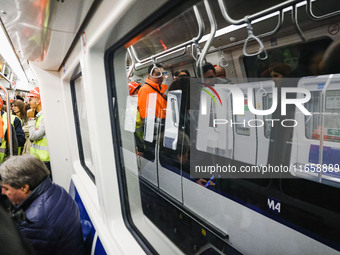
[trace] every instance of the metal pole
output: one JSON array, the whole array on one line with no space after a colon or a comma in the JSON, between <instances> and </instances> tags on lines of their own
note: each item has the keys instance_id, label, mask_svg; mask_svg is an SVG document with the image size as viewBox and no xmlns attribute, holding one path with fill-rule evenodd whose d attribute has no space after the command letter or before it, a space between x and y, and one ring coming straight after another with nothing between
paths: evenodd
<instances>
[{"instance_id":1,"label":"metal pole","mask_svg":"<svg viewBox=\"0 0 340 255\"><path fill-rule=\"evenodd\" d=\"M7 89L0 85L0 89L4 91L6 97L6 101L7 117L7 133L8 137L9 147L10 156L13 156L13 152L12 135L12 130L10 126L11 124L11 115L10 108L9 103L10 105L9 95ZM9 82L10 82L10 80L4 76L4 75L0 73L4 78L5 79Z\"/></svg>"}]
</instances>

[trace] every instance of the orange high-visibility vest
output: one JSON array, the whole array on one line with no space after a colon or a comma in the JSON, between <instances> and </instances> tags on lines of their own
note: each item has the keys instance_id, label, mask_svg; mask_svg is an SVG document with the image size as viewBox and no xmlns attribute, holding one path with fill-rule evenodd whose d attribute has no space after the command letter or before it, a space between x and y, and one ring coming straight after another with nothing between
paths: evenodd
<instances>
[{"instance_id":1,"label":"orange high-visibility vest","mask_svg":"<svg viewBox=\"0 0 340 255\"><path fill-rule=\"evenodd\" d=\"M165 118L166 116L166 111L167 103L165 93L168 87L167 85L163 84L160 85L152 81L148 78L145 81L145 83L140 89L138 93L138 110L142 119L145 119L147 112L148 105L147 107L148 94L153 93L157 93L156 109L155 113L155 117L158 118ZM162 94L163 96L159 95Z\"/></svg>"}]
</instances>

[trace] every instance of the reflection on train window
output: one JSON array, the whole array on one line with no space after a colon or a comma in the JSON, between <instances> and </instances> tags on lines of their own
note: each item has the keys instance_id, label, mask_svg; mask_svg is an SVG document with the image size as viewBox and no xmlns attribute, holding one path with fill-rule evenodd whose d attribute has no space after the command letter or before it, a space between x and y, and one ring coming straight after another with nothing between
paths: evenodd
<instances>
[{"instance_id":1,"label":"reflection on train window","mask_svg":"<svg viewBox=\"0 0 340 255\"><path fill-rule=\"evenodd\" d=\"M306 137L311 139L315 139L319 140L322 132L323 132L324 138L325 141L340 142L340 91L333 90L331 91L326 91L324 107L320 108L320 102L321 92L311 92L312 97L310 101L306 104L306 108L312 113L312 116L305 116L306 128Z\"/></svg>"},{"instance_id":2,"label":"reflection on train window","mask_svg":"<svg viewBox=\"0 0 340 255\"><path fill-rule=\"evenodd\" d=\"M256 78L274 78L272 73L273 69L279 67L284 77L302 77L307 76L318 75L318 67L307 66L313 61L321 62L321 57L323 53L331 42L329 38L315 41L291 46L281 47L271 50L267 50L268 58L264 61L262 61L255 56L253 57L243 57L247 77ZM311 56L315 56L314 60Z\"/></svg>"},{"instance_id":3,"label":"reflection on train window","mask_svg":"<svg viewBox=\"0 0 340 255\"><path fill-rule=\"evenodd\" d=\"M281 198L281 179L275 180L263 175L258 179L224 178L219 174L210 172L210 177L194 179L190 173L189 162L199 167L210 166L230 166L238 170L242 167L272 166L279 164L308 164L309 155L301 153L292 153L294 160L289 161L293 149L306 152L316 141L302 137L311 143L305 144L292 142L293 132L278 125L270 126L272 115L257 115L251 112L248 107L247 89L253 86L253 107L257 110L272 109L274 86L279 87L275 81L263 82L263 77L270 78L270 67L279 63L287 65L292 70L298 66L301 51L312 44L288 45L289 37L282 40L286 45L269 47L267 61L256 57L243 57L241 44L228 45L233 35L237 34L234 39L239 38L241 31L231 31L226 42L224 36L217 36L204 61L220 64L224 53L230 64L224 68L229 79L242 81L233 83L241 89L244 95L244 115L233 115L233 99L223 81L217 84L201 84L187 94L185 87L170 89L176 79L170 74L183 69L188 70L192 78L198 74L198 52L203 52L207 37L193 40L200 33L195 10L191 8L181 13L174 13L136 35L132 40L110 52L113 61L107 66L112 68L110 73L113 97L112 118L115 152L118 151L116 160L117 172L122 173L119 183L122 187L122 199L132 208L141 208L138 215L131 213L132 222L151 245L154 240L145 229L140 217L141 213L169 239L186 254L195 254L213 239L224 240L223 234L228 232L230 228L220 220L225 214L215 214L214 206L220 206L223 212L229 213L225 202L233 200L252 210L267 212L269 197ZM319 91L312 94L313 105L306 103L306 107L313 115L312 119L306 121L306 137L311 138L319 120ZM337 112L338 93L326 94L326 112L335 116ZM204 5L211 1L196 4L206 26L203 35L209 33L208 16ZM219 5L213 2L212 7L216 16L217 27L228 27L219 10ZM334 140L337 135L337 121L325 119ZM129 82L138 82L141 86L138 93L133 94L129 87ZM211 96L199 87L203 85L216 89ZM242 85L244 78L260 78L261 82L252 84L248 79ZM202 226L208 226L210 233L202 236ZM215 247L226 247L226 242L222 241ZM287 217L295 217L295 207L293 209ZM160 80L153 88L151 81ZM260 29L267 31L267 27L258 25ZM266 46L270 44L268 38L264 38ZM223 124L214 125L218 118ZM247 77L243 77L242 70L246 70ZM288 211L282 211L285 218ZM250 127L249 122L258 126ZM309 231L310 225L304 227ZM292 222L298 226L300 222ZM203 101L205 96L209 101Z\"/></svg>"},{"instance_id":4,"label":"reflection on train window","mask_svg":"<svg viewBox=\"0 0 340 255\"><path fill-rule=\"evenodd\" d=\"M86 98L84 94L84 89L82 76L80 76L75 79L71 81L71 90L74 106L73 104L73 108L75 119L77 136L79 151L79 155L81 163L85 170L94 182L93 164L92 151L90 141L89 128L88 130L89 124L87 118L88 114L86 106Z\"/></svg>"}]
</instances>

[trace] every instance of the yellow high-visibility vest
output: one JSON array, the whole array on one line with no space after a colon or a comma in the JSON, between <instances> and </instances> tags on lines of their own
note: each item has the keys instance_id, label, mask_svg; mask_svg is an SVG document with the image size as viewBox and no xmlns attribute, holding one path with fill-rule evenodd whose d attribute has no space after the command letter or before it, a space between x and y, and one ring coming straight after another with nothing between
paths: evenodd
<instances>
[{"instance_id":1,"label":"yellow high-visibility vest","mask_svg":"<svg viewBox=\"0 0 340 255\"><path fill-rule=\"evenodd\" d=\"M50 160L48 149L48 145L46 135L45 133L44 137L39 140L36 140L31 143L30 152L31 155L33 155L38 158L42 161L45 162L49 162ZM35 123L35 128L38 129L43 118L43 114L41 114L38 118Z\"/></svg>"},{"instance_id":2,"label":"yellow high-visibility vest","mask_svg":"<svg viewBox=\"0 0 340 255\"><path fill-rule=\"evenodd\" d=\"M5 154L7 143L5 139L4 138L0 147L0 162L3 162L5 157L6 157L6 154ZM5 112L2 117L4 121L3 129L4 133L5 134L7 130L7 112ZM11 115L11 122L12 126L14 126L14 122L15 118L19 118L17 116L13 115ZM19 152L19 147L18 149L18 154Z\"/></svg>"}]
</instances>

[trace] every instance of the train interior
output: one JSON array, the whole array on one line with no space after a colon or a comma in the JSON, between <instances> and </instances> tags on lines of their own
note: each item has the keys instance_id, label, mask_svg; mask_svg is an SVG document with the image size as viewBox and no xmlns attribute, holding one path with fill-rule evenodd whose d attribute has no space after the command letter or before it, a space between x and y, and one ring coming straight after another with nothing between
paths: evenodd
<instances>
[{"instance_id":1,"label":"train interior","mask_svg":"<svg viewBox=\"0 0 340 255\"><path fill-rule=\"evenodd\" d=\"M0 52L1 74L0 85L8 90L7 102L19 92L27 92L36 85L40 87L54 181L70 192L78 204L82 220L84 239L90 254L338 254L340 247L340 71L336 51L326 60L327 53L340 39L340 2L333 0L298 0L252 1L248 0L158 1L40 0L34 1L0 0L1 27L10 48ZM165 107L158 111L159 92L155 91L144 98L147 113L139 113L141 96L129 93L129 82L143 83L150 78L161 79L166 88ZM225 70L224 77L205 78L203 71L208 62ZM207 171L197 175L196 169L212 169L208 166L227 166L236 171L225 175ZM275 73L278 67L288 70L280 80ZM246 172L241 174L240 169L257 169L262 174ZM290 171L267 172L270 166ZM189 71L182 77L175 76L176 71ZM301 104L291 105L293 100L300 100ZM14 58L5 54L13 50ZM5 100L7 92L0 95ZM242 100L235 97L237 92Z\"/></svg>"}]
</instances>

